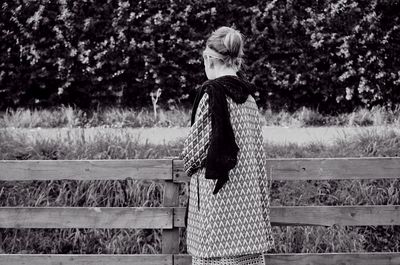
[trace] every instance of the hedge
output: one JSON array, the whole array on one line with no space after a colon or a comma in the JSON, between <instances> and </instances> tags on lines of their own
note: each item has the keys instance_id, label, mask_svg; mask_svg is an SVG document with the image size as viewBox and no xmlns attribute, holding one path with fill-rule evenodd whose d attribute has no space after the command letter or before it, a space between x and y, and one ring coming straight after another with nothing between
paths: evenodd
<instances>
[{"instance_id":1,"label":"hedge","mask_svg":"<svg viewBox=\"0 0 400 265\"><path fill-rule=\"evenodd\" d=\"M197 89L206 79L200 54L211 31L223 25L234 26L246 36L246 61L245 74L259 89L258 104L265 108L295 110L304 106L328 113L346 112L358 107L384 106L393 108L400 103L400 1L355 0L321 0L317 1L297 0L274 0L270 1L254 0L212 0L203 1L187 0L99 1L89 0L81 1L61 0L53 1L7 0L1 5L0 15L0 109L24 107L29 108L49 108L64 105L71 105L88 110L110 106L136 108L151 105L150 92L162 89L159 104L167 107L172 104L190 105Z\"/></svg>"}]
</instances>

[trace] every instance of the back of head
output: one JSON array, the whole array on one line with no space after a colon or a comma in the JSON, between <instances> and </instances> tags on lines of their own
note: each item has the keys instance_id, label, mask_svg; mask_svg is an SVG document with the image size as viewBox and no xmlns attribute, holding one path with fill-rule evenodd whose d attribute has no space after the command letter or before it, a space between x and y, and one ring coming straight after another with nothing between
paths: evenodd
<instances>
[{"instance_id":1,"label":"back of head","mask_svg":"<svg viewBox=\"0 0 400 265\"><path fill-rule=\"evenodd\" d=\"M244 54L243 49L243 36L239 31L229 27L223 26L214 31L208 39L206 45L211 49L217 52L223 56L223 60L224 64L228 67L232 67L239 70L243 62L243 58Z\"/></svg>"}]
</instances>

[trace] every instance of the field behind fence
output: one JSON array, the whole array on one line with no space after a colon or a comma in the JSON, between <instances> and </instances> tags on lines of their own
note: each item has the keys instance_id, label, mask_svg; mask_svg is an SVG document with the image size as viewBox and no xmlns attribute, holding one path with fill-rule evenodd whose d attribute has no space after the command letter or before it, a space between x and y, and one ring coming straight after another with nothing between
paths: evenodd
<instances>
[{"instance_id":1,"label":"field behind fence","mask_svg":"<svg viewBox=\"0 0 400 265\"><path fill-rule=\"evenodd\" d=\"M131 160L39 160L16 161L6 160L0 162L0 181L95 180L154 180L164 183L162 207L0 207L0 227L9 229L32 228L99 228L114 229L125 228L148 229L162 229L161 253L157 254L114 255L58 254L0 254L0 264L51 264L55 262L62 264L190 264L190 256L180 253L179 241L180 235L179 229L184 227L184 209L179 202L179 185L187 183L188 179L182 169L182 161L174 159L137 159ZM267 164L273 181L312 181L386 179L398 179L400 175L400 158L324 158L302 159L268 159ZM271 206L271 221L273 226L400 226L400 206L395 205L305 206ZM400 263L400 253L396 252L362 253L270 253L265 255L268 264L362 264L387 265Z\"/></svg>"}]
</instances>

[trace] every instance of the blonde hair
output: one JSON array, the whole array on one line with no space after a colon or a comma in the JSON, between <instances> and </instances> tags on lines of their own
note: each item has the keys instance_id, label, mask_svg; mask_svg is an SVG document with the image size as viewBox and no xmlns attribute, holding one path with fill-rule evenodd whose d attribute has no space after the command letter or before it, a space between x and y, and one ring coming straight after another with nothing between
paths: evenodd
<instances>
[{"instance_id":1,"label":"blonde hair","mask_svg":"<svg viewBox=\"0 0 400 265\"><path fill-rule=\"evenodd\" d=\"M229 27L223 26L212 32L211 36L207 39L206 46L213 50L222 55L222 60L227 67L233 67L238 71L243 63L243 55L244 57L243 46L244 46L243 35L237 30Z\"/></svg>"}]
</instances>

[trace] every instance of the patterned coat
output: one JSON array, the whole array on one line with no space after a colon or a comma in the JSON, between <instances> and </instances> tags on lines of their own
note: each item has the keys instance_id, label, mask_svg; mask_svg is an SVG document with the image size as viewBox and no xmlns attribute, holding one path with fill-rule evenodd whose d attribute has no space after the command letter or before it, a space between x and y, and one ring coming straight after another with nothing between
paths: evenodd
<instances>
[{"instance_id":1,"label":"patterned coat","mask_svg":"<svg viewBox=\"0 0 400 265\"><path fill-rule=\"evenodd\" d=\"M217 194L212 194L216 180L205 179L205 160L211 132L211 119L208 106L208 94L204 93L197 109L195 121L191 128L188 136L185 141L185 145L182 155L186 172L190 172L194 168L201 167L192 175L190 183L189 206L187 230L187 244L189 255L202 258L227 257L257 253L263 253L271 249L274 243L270 222L270 213L269 190L265 164L265 157L262 134L261 120L256 103L253 97L249 96L246 102L242 104L236 104L231 98L227 97L228 108L236 142L240 149L236 166L229 173L229 180Z\"/></svg>"}]
</instances>

